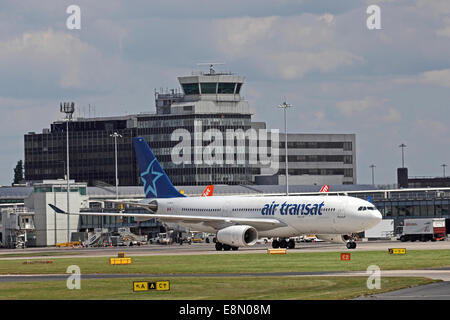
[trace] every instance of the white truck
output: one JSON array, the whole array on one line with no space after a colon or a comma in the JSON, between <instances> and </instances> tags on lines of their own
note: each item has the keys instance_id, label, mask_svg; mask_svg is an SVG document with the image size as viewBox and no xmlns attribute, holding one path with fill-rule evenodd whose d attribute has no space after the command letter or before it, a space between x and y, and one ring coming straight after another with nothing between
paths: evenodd
<instances>
[{"instance_id":1,"label":"white truck","mask_svg":"<svg viewBox=\"0 0 450 320\"><path fill-rule=\"evenodd\" d=\"M423 218L421 219L405 219L402 232L400 236L399 240L403 242L420 240L421 241L429 241L444 240L446 237L446 227L444 218Z\"/></svg>"},{"instance_id":2,"label":"white truck","mask_svg":"<svg viewBox=\"0 0 450 320\"><path fill-rule=\"evenodd\" d=\"M365 238L370 239L389 239L393 237L394 235L394 220L392 219L383 219L381 222L374 227L365 231L364 236Z\"/></svg>"}]
</instances>

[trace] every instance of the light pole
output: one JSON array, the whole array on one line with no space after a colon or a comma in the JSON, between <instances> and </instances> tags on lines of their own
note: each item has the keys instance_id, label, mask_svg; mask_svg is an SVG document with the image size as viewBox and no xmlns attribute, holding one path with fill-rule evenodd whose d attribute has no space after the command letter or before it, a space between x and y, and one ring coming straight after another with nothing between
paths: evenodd
<instances>
[{"instance_id":1,"label":"light pole","mask_svg":"<svg viewBox=\"0 0 450 320\"><path fill-rule=\"evenodd\" d=\"M114 134L109 135L114 138L115 148L115 176L116 194L116 201L118 198L118 186L119 182L118 177L118 166L117 143L117 138L122 138L122 135L121 135L116 132L112 133Z\"/></svg>"},{"instance_id":2,"label":"light pole","mask_svg":"<svg viewBox=\"0 0 450 320\"><path fill-rule=\"evenodd\" d=\"M373 164L369 166L372 170L372 184L374 187L374 168L377 167Z\"/></svg>"},{"instance_id":3,"label":"light pole","mask_svg":"<svg viewBox=\"0 0 450 320\"><path fill-rule=\"evenodd\" d=\"M440 165L443 167L443 176L445 179L445 168L448 166L445 164Z\"/></svg>"},{"instance_id":4,"label":"light pole","mask_svg":"<svg viewBox=\"0 0 450 320\"><path fill-rule=\"evenodd\" d=\"M404 168L404 149L406 146L403 142L402 144L398 146L401 148L402 148L402 168Z\"/></svg>"},{"instance_id":5,"label":"light pole","mask_svg":"<svg viewBox=\"0 0 450 320\"><path fill-rule=\"evenodd\" d=\"M278 106L283 109L284 109L284 113L285 133L285 166L286 186L286 196L290 195L289 194L288 174L288 155L287 138L288 134L287 129L287 121L286 112L287 108L292 107L292 105L285 102Z\"/></svg>"},{"instance_id":6,"label":"light pole","mask_svg":"<svg viewBox=\"0 0 450 320\"><path fill-rule=\"evenodd\" d=\"M75 108L74 102L68 103L70 102L60 103L60 112L65 113L66 115L66 153L67 175L67 214L67 242L71 241L70 240L70 184L69 179L70 181L69 162L69 122L72 118Z\"/></svg>"}]
</instances>

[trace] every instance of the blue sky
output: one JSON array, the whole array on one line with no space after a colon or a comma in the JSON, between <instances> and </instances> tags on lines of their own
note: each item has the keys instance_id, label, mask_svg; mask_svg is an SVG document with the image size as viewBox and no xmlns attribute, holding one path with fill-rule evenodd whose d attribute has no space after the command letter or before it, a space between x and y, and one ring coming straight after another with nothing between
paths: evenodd
<instances>
[{"instance_id":1,"label":"blue sky","mask_svg":"<svg viewBox=\"0 0 450 320\"><path fill-rule=\"evenodd\" d=\"M0 132L0 184L11 184L15 163L23 157L23 134L32 131L39 132L61 117L59 110L59 101L75 101L80 111L94 105L97 116L118 115L154 111L154 89L178 87L176 77L199 69L197 62L222 61L227 63L217 68L245 75L244 95L255 112L255 121L266 121L269 128L283 128L283 116L274 112L285 98L293 105L288 124L291 132L306 133L355 133L357 138L357 183L371 183L370 165L375 164L375 182L382 184L396 183L396 169L401 163L399 144L406 143L405 160L411 176L437 176L442 174L442 163L450 164L450 107L450 1L442 0L369 0L335 1L285 0L215 1L211 0L137 1L60 1L4 0L0 5ZM73 3L81 7L81 30L68 30L66 26L66 8ZM368 30L366 8L374 3L381 8L381 30Z\"/></svg>"}]
</instances>

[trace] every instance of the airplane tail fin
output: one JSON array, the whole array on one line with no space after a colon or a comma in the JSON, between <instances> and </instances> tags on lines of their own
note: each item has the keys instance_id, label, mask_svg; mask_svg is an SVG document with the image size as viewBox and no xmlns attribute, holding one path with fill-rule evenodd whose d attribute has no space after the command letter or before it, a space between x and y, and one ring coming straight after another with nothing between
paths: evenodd
<instances>
[{"instance_id":1,"label":"airplane tail fin","mask_svg":"<svg viewBox=\"0 0 450 320\"><path fill-rule=\"evenodd\" d=\"M139 168L141 179L144 185L144 189L146 198L167 198L184 197L184 195L180 194L175 188L167 175L159 163L144 138L140 137L133 138L133 143Z\"/></svg>"},{"instance_id":2,"label":"airplane tail fin","mask_svg":"<svg viewBox=\"0 0 450 320\"><path fill-rule=\"evenodd\" d=\"M319 192L322 193L327 193L329 190L329 185L323 185Z\"/></svg>"},{"instance_id":3,"label":"airplane tail fin","mask_svg":"<svg viewBox=\"0 0 450 320\"><path fill-rule=\"evenodd\" d=\"M214 189L214 185L208 185L205 189L201 196L203 197L212 196L213 194Z\"/></svg>"}]
</instances>

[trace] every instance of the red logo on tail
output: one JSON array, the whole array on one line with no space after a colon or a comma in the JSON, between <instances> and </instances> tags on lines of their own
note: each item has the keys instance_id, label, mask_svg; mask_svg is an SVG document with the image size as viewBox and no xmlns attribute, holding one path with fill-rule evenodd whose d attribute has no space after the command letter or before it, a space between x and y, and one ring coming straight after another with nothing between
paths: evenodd
<instances>
[{"instance_id":1,"label":"red logo on tail","mask_svg":"<svg viewBox=\"0 0 450 320\"><path fill-rule=\"evenodd\" d=\"M211 196L213 195L214 187L213 185L208 185L205 189L201 196L204 197Z\"/></svg>"}]
</instances>

